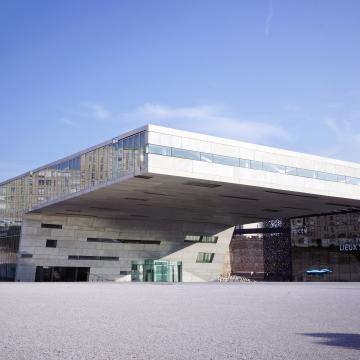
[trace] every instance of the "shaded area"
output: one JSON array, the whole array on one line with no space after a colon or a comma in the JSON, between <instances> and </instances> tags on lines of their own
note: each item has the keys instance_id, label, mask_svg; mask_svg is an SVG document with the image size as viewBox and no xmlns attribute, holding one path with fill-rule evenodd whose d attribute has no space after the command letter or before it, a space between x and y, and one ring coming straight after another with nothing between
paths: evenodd
<instances>
[{"instance_id":1,"label":"shaded area","mask_svg":"<svg viewBox=\"0 0 360 360\"><path fill-rule=\"evenodd\" d=\"M82 282L88 281L89 277L90 269L89 267L62 267L36 266L36 271L35 282L77 282L83 281Z\"/></svg>"},{"instance_id":2,"label":"shaded area","mask_svg":"<svg viewBox=\"0 0 360 360\"><path fill-rule=\"evenodd\" d=\"M341 347L345 348L350 349L360 350L360 334L348 333L304 333L300 335L322 339L321 341L317 341L316 343L330 346Z\"/></svg>"}]
</instances>

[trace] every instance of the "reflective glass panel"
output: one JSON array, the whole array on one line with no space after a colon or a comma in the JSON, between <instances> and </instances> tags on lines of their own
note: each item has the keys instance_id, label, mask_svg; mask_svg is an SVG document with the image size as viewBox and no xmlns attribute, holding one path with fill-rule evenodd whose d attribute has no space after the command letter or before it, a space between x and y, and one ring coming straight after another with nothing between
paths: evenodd
<instances>
[{"instance_id":1,"label":"reflective glass panel","mask_svg":"<svg viewBox=\"0 0 360 360\"><path fill-rule=\"evenodd\" d=\"M157 145L149 144L148 149L150 154L155 154L167 156L171 156L171 148L169 147Z\"/></svg>"},{"instance_id":2,"label":"reflective glass panel","mask_svg":"<svg viewBox=\"0 0 360 360\"><path fill-rule=\"evenodd\" d=\"M208 162L210 163L213 162L213 155L208 153L202 153L200 154L201 158L201 161Z\"/></svg>"},{"instance_id":3,"label":"reflective glass panel","mask_svg":"<svg viewBox=\"0 0 360 360\"><path fill-rule=\"evenodd\" d=\"M182 158L193 160L200 160L200 152L193 151L189 150L174 148L172 148L172 156Z\"/></svg>"},{"instance_id":4,"label":"reflective glass panel","mask_svg":"<svg viewBox=\"0 0 360 360\"><path fill-rule=\"evenodd\" d=\"M329 181L332 181L337 182L338 180L338 176L334 174L330 173L320 172L318 172L318 179Z\"/></svg>"},{"instance_id":5,"label":"reflective glass panel","mask_svg":"<svg viewBox=\"0 0 360 360\"><path fill-rule=\"evenodd\" d=\"M267 163L264 162L263 165L263 170L266 171L278 173L285 174L286 167L282 165Z\"/></svg>"},{"instance_id":6,"label":"reflective glass panel","mask_svg":"<svg viewBox=\"0 0 360 360\"><path fill-rule=\"evenodd\" d=\"M316 178L317 176L317 172L313 170L310 170L299 168L297 170L297 175L303 177L312 178Z\"/></svg>"},{"instance_id":7,"label":"reflective glass panel","mask_svg":"<svg viewBox=\"0 0 360 360\"><path fill-rule=\"evenodd\" d=\"M250 160L244 159L240 159L240 167L246 168L250 168Z\"/></svg>"},{"instance_id":8,"label":"reflective glass panel","mask_svg":"<svg viewBox=\"0 0 360 360\"><path fill-rule=\"evenodd\" d=\"M215 163L232 166L239 166L239 159L237 158L225 156L219 155L213 155L213 162Z\"/></svg>"},{"instance_id":9,"label":"reflective glass panel","mask_svg":"<svg viewBox=\"0 0 360 360\"><path fill-rule=\"evenodd\" d=\"M251 159L250 164L251 169L260 170L264 169L263 168L263 163L259 161L252 160Z\"/></svg>"},{"instance_id":10,"label":"reflective glass panel","mask_svg":"<svg viewBox=\"0 0 360 360\"><path fill-rule=\"evenodd\" d=\"M296 177L297 173L297 168L293 167L291 167L287 166L286 169L286 174L291 175L295 175Z\"/></svg>"},{"instance_id":11,"label":"reflective glass panel","mask_svg":"<svg viewBox=\"0 0 360 360\"><path fill-rule=\"evenodd\" d=\"M350 177L346 177L346 183L354 185L360 185L360 179L358 178Z\"/></svg>"}]
</instances>

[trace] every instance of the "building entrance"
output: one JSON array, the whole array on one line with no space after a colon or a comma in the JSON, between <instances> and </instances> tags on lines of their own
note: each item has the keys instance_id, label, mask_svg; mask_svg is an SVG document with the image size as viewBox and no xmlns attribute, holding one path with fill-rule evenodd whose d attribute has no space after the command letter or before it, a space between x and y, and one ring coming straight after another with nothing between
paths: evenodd
<instances>
[{"instance_id":1,"label":"building entrance","mask_svg":"<svg viewBox=\"0 0 360 360\"><path fill-rule=\"evenodd\" d=\"M145 260L143 261L133 261L132 266L131 277L132 281L147 282L182 282L182 262L178 261L156 260Z\"/></svg>"}]
</instances>

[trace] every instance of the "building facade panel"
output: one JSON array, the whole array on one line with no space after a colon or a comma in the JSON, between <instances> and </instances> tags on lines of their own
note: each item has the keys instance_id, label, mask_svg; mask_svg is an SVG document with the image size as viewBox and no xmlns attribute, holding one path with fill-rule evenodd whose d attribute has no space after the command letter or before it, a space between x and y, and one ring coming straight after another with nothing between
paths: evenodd
<instances>
[{"instance_id":1,"label":"building facade panel","mask_svg":"<svg viewBox=\"0 0 360 360\"><path fill-rule=\"evenodd\" d=\"M233 229L224 229L224 227L210 224L180 223L156 223L140 221L121 221L113 219L98 219L90 221L79 216L57 216L55 220L50 216L34 214L24 216L24 224L19 251L17 281L34 281L37 267L55 268L59 267L74 268L85 267L90 269L88 281L121 281L130 280L131 266L133 261L156 260L164 260L181 262L183 271L182 281L207 281L216 280L221 270L226 252L232 236ZM218 242L214 243L185 242L185 237L190 234L201 236L216 236ZM197 262L199 252L214 254L212 261L203 263ZM77 220L87 224L88 230L78 233L73 228ZM62 225L62 229L52 230L40 227L44 224ZM49 237L54 240L58 240L56 248L45 247ZM97 238L90 238L86 236L90 233ZM36 240L34 240L34 229L36 229ZM28 220L32 226L26 226ZM152 243L156 239L160 244ZM32 257L22 257L26 254ZM107 232L108 227L113 230Z\"/></svg>"}]
</instances>

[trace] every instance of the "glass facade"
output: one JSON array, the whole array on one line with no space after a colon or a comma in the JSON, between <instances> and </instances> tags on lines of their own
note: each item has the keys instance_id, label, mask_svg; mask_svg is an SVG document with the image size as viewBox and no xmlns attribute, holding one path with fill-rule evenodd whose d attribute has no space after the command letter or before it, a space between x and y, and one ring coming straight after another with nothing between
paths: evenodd
<instances>
[{"instance_id":1,"label":"glass facade","mask_svg":"<svg viewBox=\"0 0 360 360\"><path fill-rule=\"evenodd\" d=\"M0 281L11 281L15 279L16 264L17 258L17 254L19 246L21 227L16 225L8 225L3 224L0 227Z\"/></svg>"},{"instance_id":2,"label":"glass facade","mask_svg":"<svg viewBox=\"0 0 360 360\"><path fill-rule=\"evenodd\" d=\"M143 261L132 261L131 279L132 281L145 282L182 282L182 261L152 260L145 260Z\"/></svg>"},{"instance_id":3,"label":"glass facade","mask_svg":"<svg viewBox=\"0 0 360 360\"><path fill-rule=\"evenodd\" d=\"M298 218L291 220L291 242L293 279L296 281L360 281L360 212L349 213Z\"/></svg>"},{"instance_id":4,"label":"glass facade","mask_svg":"<svg viewBox=\"0 0 360 360\"><path fill-rule=\"evenodd\" d=\"M145 131L123 138L115 138L105 145L92 149L74 157L54 163L42 168L25 174L13 180L0 184L0 224L20 224L24 212L42 203L60 198L124 176L145 169L145 151L146 133Z\"/></svg>"},{"instance_id":5,"label":"glass facade","mask_svg":"<svg viewBox=\"0 0 360 360\"><path fill-rule=\"evenodd\" d=\"M265 222L258 227L244 229L240 227L235 230L233 238L230 244L228 271L234 274L248 277L256 280L281 281L360 281L360 212L350 212L346 213L294 218L290 220L279 219Z\"/></svg>"},{"instance_id":6,"label":"glass facade","mask_svg":"<svg viewBox=\"0 0 360 360\"><path fill-rule=\"evenodd\" d=\"M354 185L360 185L360 178L351 177L343 175L323 172L307 169L298 168L282 165L252 160L213 154L199 152L158 145L150 144L147 147L147 153L165 156L169 156L212 163L245 168L275 173L309 178L327 181L343 183Z\"/></svg>"}]
</instances>

